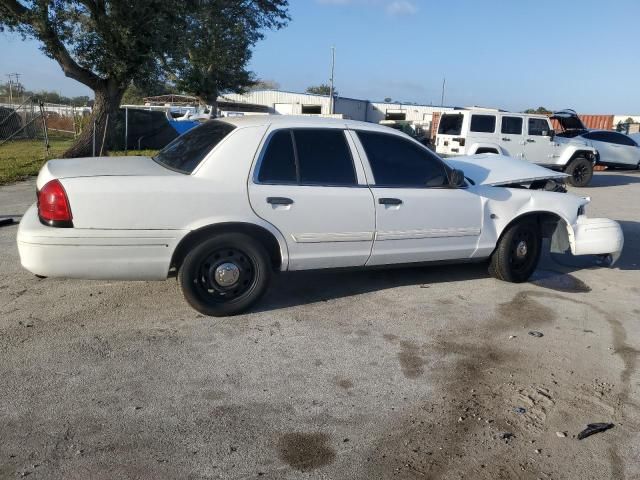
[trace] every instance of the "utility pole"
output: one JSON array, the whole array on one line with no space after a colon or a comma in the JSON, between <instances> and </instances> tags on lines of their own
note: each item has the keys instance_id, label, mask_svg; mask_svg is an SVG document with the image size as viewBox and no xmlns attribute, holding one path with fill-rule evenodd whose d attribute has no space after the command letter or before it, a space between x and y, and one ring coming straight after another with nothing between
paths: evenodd
<instances>
[{"instance_id":1,"label":"utility pole","mask_svg":"<svg viewBox=\"0 0 640 480\"><path fill-rule=\"evenodd\" d=\"M441 107L444 107L445 89L446 85L446 77L443 77L442 91L441 98Z\"/></svg>"},{"instance_id":2,"label":"utility pole","mask_svg":"<svg viewBox=\"0 0 640 480\"><path fill-rule=\"evenodd\" d=\"M333 46L331 47L332 59L331 67L330 86L330 114L334 114L334 83L335 61L335 47Z\"/></svg>"},{"instance_id":3,"label":"utility pole","mask_svg":"<svg viewBox=\"0 0 640 480\"><path fill-rule=\"evenodd\" d=\"M8 79L9 95L9 102L12 107L13 105L12 86L12 74L6 74L9 80Z\"/></svg>"}]
</instances>

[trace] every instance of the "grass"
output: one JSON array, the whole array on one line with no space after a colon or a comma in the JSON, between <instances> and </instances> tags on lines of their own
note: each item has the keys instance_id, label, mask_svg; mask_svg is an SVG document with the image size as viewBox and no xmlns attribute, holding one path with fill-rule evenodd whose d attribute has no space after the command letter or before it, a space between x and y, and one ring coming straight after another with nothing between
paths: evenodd
<instances>
[{"instance_id":1,"label":"grass","mask_svg":"<svg viewBox=\"0 0 640 480\"><path fill-rule=\"evenodd\" d=\"M65 150L72 145L74 139L68 138L50 138L50 148L48 156L45 156L44 140L23 140L11 141L0 146L0 185L11 183L18 181L37 174L44 163L50 159L59 158ZM157 154L157 150L143 150L139 151L128 151L126 155L133 156L137 155L150 156ZM115 151L108 154L112 156L124 156L126 152L117 152Z\"/></svg>"}]
</instances>

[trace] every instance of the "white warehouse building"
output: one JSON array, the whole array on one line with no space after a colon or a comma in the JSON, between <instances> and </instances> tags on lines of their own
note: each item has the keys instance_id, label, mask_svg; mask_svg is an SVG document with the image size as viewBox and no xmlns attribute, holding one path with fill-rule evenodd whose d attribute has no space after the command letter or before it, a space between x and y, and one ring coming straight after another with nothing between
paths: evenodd
<instances>
[{"instance_id":1,"label":"white warehouse building","mask_svg":"<svg viewBox=\"0 0 640 480\"><path fill-rule=\"evenodd\" d=\"M240 94L227 94L218 98L224 115L240 114L243 110L243 104L266 106L269 114L294 115L320 115L327 116L331 114L331 103L329 95L321 95L273 90L258 90ZM397 103L375 102L338 96L335 97L334 116L342 118L377 123L384 120L404 120L420 124L429 128L433 117L433 113L452 109L448 107L438 107L423 105Z\"/></svg>"}]
</instances>

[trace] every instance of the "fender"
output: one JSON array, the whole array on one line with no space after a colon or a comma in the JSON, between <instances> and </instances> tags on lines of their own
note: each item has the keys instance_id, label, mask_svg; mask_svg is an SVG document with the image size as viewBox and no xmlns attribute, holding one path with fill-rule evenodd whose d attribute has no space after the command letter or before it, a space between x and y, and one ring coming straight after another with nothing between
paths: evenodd
<instances>
[{"instance_id":1,"label":"fender","mask_svg":"<svg viewBox=\"0 0 640 480\"><path fill-rule=\"evenodd\" d=\"M260 227L270 233L277 241L279 246L281 262L279 270L284 271L288 270L289 260L288 248L284 237L280 231L273 225L256 216L244 216L240 217L232 216L215 216L196 220L185 227L183 235L179 238L177 248L172 252L172 256L178 251L182 242L190 235L198 231L209 228L214 228L218 226L232 230L234 225L239 225Z\"/></svg>"}]
</instances>

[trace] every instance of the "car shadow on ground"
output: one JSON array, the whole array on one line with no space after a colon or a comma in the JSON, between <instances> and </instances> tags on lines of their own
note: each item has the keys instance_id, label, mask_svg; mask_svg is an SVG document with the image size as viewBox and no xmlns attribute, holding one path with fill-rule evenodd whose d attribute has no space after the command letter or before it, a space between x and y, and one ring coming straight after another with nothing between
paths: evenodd
<instances>
[{"instance_id":1,"label":"car shadow on ground","mask_svg":"<svg viewBox=\"0 0 640 480\"><path fill-rule=\"evenodd\" d=\"M489 278L487 262L477 263L446 264L363 269L286 272L274 276L272 284L265 297L253 311L267 311L348 297L388 289L407 286L426 287L440 283L477 280ZM545 241L539 267L530 280L530 284L565 292L587 292L591 289L570 274L587 269L604 268L601 258L594 256L575 257L570 254L553 254L549 252L548 241ZM640 222L620 221L625 237L625 243L621 257L613 268L623 270L640 270Z\"/></svg>"},{"instance_id":2,"label":"car shadow on ground","mask_svg":"<svg viewBox=\"0 0 640 480\"><path fill-rule=\"evenodd\" d=\"M594 187L604 187L619 186L640 183L640 176L637 170L631 170L629 171L620 171L616 173L610 172L595 172L588 186L589 188Z\"/></svg>"},{"instance_id":3,"label":"car shadow on ground","mask_svg":"<svg viewBox=\"0 0 640 480\"><path fill-rule=\"evenodd\" d=\"M486 263L468 263L464 264L447 264L361 269L287 272L274 276L272 285L264 298L258 305L254 311L266 311L353 296L376 291L406 286L427 286L439 283L480 279L488 276Z\"/></svg>"}]
</instances>

